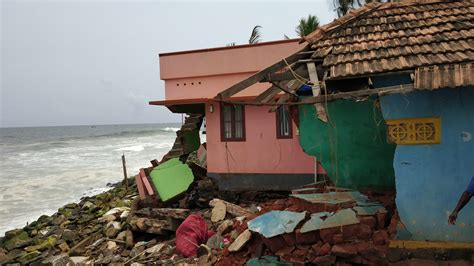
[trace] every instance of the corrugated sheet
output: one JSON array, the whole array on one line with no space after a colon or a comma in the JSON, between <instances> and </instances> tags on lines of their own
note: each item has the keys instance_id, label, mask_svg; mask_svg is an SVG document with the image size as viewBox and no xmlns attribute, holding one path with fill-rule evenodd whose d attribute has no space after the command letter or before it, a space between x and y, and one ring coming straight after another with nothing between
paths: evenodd
<instances>
[{"instance_id":1,"label":"corrugated sheet","mask_svg":"<svg viewBox=\"0 0 474 266\"><path fill-rule=\"evenodd\" d=\"M462 64L454 64L437 66L423 67L417 68L415 72L415 89L426 90L432 90L446 87L451 88L472 85L474 84L474 72L473 63L464 63Z\"/></svg>"},{"instance_id":2,"label":"corrugated sheet","mask_svg":"<svg viewBox=\"0 0 474 266\"><path fill-rule=\"evenodd\" d=\"M322 65L330 69L330 79L403 70L411 70L426 66L450 64L456 64L473 61L474 55L474 0L466 1L432 1L428 3L393 3L373 3L356 10L343 17L323 26L304 38L316 49L312 57L325 57ZM472 79L454 79L446 84L464 84ZM462 75L463 69L455 73Z\"/></svg>"}]
</instances>

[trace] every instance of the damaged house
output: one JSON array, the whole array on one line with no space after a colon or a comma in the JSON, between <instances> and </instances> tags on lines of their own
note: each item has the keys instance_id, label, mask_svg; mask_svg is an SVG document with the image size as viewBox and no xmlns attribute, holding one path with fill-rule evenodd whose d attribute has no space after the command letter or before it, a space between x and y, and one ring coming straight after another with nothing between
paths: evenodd
<instances>
[{"instance_id":1,"label":"damaged house","mask_svg":"<svg viewBox=\"0 0 474 266\"><path fill-rule=\"evenodd\" d=\"M299 144L306 154L317 157L326 171L331 182L338 186L356 189L374 188L381 189L394 187L396 191L396 204L401 223L396 238L403 240L466 242L472 243L474 239L474 203L470 203L462 210L455 225L448 225L448 217L474 174L474 141L472 137L474 130L474 73L473 69L474 47L474 1L411 1L398 3L371 3L319 28L304 38L307 45L295 53L219 93L214 99L221 102L274 111L283 106L297 107L298 113ZM276 84L253 99L237 100L232 98L260 82L272 82ZM251 129L247 129L247 135L252 134Z\"/></svg>"},{"instance_id":2,"label":"damaged house","mask_svg":"<svg viewBox=\"0 0 474 266\"><path fill-rule=\"evenodd\" d=\"M269 113L267 107L236 105L222 103L212 98L219 92L267 67L274 62L301 49L304 45L299 44L297 39L241 45L207 49L166 53L160 54L160 78L165 81L165 101L150 101L151 105L164 105L173 112L190 114L178 135L177 142L166 158L176 157L199 147L198 131L203 118L205 117L207 149L207 175L217 180L220 190L289 190L314 181L316 173L325 173L321 167L317 168L315 158L303 152L299 144L298 130L291 118L288 108L281 108L275 113ZM256 83L249 86L245 91L233 95L230 99L239 101L253 99L273 84L267 83ZM280 90L275 90L274 97L283 95ZM183 147L193 146L184 152Z\"/></svg>"}]
</instances>

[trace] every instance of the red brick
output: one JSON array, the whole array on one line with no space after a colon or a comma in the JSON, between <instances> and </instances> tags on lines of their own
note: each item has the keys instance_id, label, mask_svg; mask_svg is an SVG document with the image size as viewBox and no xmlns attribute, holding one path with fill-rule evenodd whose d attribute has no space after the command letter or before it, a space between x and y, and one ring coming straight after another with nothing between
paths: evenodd
<instances>
[{"instance_id":1,"label":"red brick","mask_svg":"<svg viewBox=\"0 0 474 266\"><path fill-rule=\"evenodd\" d=\"M389 240L387 231L383 230L378 230L380 231L375 231L373 235L373 241L375 245L384 245L389 243Z\"/></svg>"},{"instance_id":2,"label":"red brick","mask_svg":"<svg viewBox=\"0 0 474 266\"><path fill-rule=\"evenodd\" d=\"M377 219L377 229L380 230L385 228L386 226L387 215L386 213L382 213L378 212L376 215Z\"/></svg>"},{"instance_id":3,"label":"red brick","mask_svg":"<svg viewBox=\"0 0 474 266\"><path fill-rule=\"evenodd\" d=\"M346 225L342 226L342 232L344 241L350 240L358 238L360 229L359 230L359 225L361 224L354 224L352 225Z\"/></svg>"},{"instance_id":4,"label":"red brick","mask_svg":"<svg viewBox=\"0 0 474 266\"><path fill-rule=\"evenodd\" d=\"M295 233L291 232L293 233L287 233L282 235L283 238L286 243L287 246L295 246L297 242L296 238Z\"/></svg>"},{"instance_id":5,"label":"red brick","mask_svg":"<svg viewBox=\"0 0 474 266\"><path fill-rule=\"evenodd\" d=\"M372 248L373 246L370 242L370 244L367 242L357 242L359 243L355 243L356 247L358 252L361 253L365 252Z\"/></svg>"},{"instance_id":6,"label":"red brick","mask_svg":"<svg viewBox=\"0 0 474 266\"><path fill-rule=\"evenodd\" d=\"M342 233L341 232L340 227L336 227L332 228L320 229L320 238L323 242L327 242L333 244L334 242L334 235Z\"/></svg>"},{"instance_id":7,"label":"red brick","mask_svg":"<svg viewBox=\"0 0 474 266\"><path fill-rule=\"evenodd\" d=\"M352 244L347 244L345 245L335 245L332 247L331 254L340 257L347 258L351 258L357 255L357 249L356 245Z\"/></svg>"},{"instance_id":8,"label":"red brick","mask_svg":"<svg viewBox=\"0 0 474 266\"><path fill-rule=\"evenodd\" d=\"M324 211L329 212L334 212L340 209L340 206L336 204L325 204L324 207Z\"/></svg>"},{"instance_id":9,"label":"red brick","mask_svg":"<svg viewBox=\"0 0 474 266\"><path fill-rule=\"evenodd\" d=\"M329 254L331 250L331 245L328 243L326 243L322 245L319 249L319 250L317 254L319 256L323 256Z\"/></svg>"},{"instance_id":10,"label":"red brick","mask_svg":"<svg viewBox=\"0 0 474 266\"><path fill-rule=\"evenodd\" d=\"M344 242L343 234L338 234L334 235L334 244L340 244Z\"/></svg>"},{"instance_id":11,"label":"red brick","mask_svg":"<svg viewBox=\"0 0 474 266\"><path fill-rule=\"evenodd\" d=\"M375 246L372 246L369 250L362 252L361 255L371 263L373 264L380 265L388 265L387 252L386 254L384 250L377 249Z\"/></svg>"},{"instance_id":12,"label":"red brick","mask_svg":"<svg viewBox=\"0 0 474 266\"><path fill-rule=\"evenodd\" d=\"M320 241L319 240L316 244L312 245L312 249L314 250L316 254L320 251L319 250L323 245L324 244Z\"/></svg>"},{"instance_id":13,"label":"red brick","mask_svg":"<svg viewBox=\"0 0 474 266\"><path fill-rule=\"evenodd\" d=\"M275 253L277 256L282 257L288 254L291 254L292 252L295 248L294 246L286 246L288 247L284 247L279 250Z\"/></svg>"},{"instance_id":14,"label":"red brick","mask_svg":"<svg viewBox=\"0 0 474 266\"><path fill-rule=\"evenodd\" d=\"M363 224L369 225L372 230L374 230L376 227L377 221L375 217L373 216L360 216L358 217L362 225Z\"/></svg>"},{"instance_id":15,"label":"red brick","mask_svg":"<svg viewBox=\"0 0 474 266\"><path fill-rule=\"evenodd\" d=\"M324 256L320 256L313 260L312 263L312 264L317 265L335 265L336 261L336 257L331 255L326 255Z\"/></svg>"},{"instance_id":16,"label":"red brick","mask_svg":"<svg viewBox=\"0 0 474 266\"><path fill-rule=\"evenodd\" d=\"M360 224L359 227L358 238L361 239L370 239L372 236L372 230L370 226L366 224Z\"/></svg>"},{"instance_id":17,"label":"red brick","mask_svg":"<svg viewBox=\"0 0 474 266\"><path fill-rule=\"evenodd\" d=\"M264 243L271 251L275 253L276 252L282 248L286 246L286 243L281 235L279 236L277 236L270 238L261 237Z\"/></svg>"},{"instance_id":18,"label":"red brick","mask_svg":"<svg viewBox=\"0 0 474 266\"><path fill-rule=\"evenodd\" d=\"M293 256L290 256L289 260L286 260L289 262L293 264L293 265L300 266L304 266L305 264L305 258L304 256L300 257L302 256L291 255Z\"/></svg>"},{"instance_id":19,"label":"red brick","mask_svg":"<svg viewBox=\"0 0 474 266\"><path fill-rule=\"evenodd\" d=\"M319 235L317 231L313 231L305 233L301 233L300 230L301 229L296 229L295 232L296 242L299 244L312 244L317 243L319 239Z\"/></svg>"}]
</instances>

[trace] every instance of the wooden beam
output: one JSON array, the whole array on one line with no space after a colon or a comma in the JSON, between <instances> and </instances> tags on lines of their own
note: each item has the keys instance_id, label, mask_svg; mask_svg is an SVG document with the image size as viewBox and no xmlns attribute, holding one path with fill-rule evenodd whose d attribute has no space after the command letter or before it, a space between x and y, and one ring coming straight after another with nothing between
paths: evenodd
<instances>
[{"instance_id":1,"label":"wooden beam","mask_svg":"<svg viewBox=\"0 0 474 266\"><path fill-rule=\"evenodd\" d=\"M246 79L238 83L219 93L215 98L222 100L230 97L234 95L252 85L260 81L268 75L268 74L279 70L288 64L291 64L295 62L308 56L308 54L300 54L308 50L309 46L308 45L301 50L296 53L291 55L283 60L280 61L260 71Z\"/></svg>"},{"instance_id":2,"label":"wooden beam","mask_svg":"<svg viewBox=\"0 0 474 266\"><path fill-rule=\"evenodd\" d=\"M247 102L243 102L224 100L220 100L216 99L216 101L221 102L235 104L254 106L270 106L293 105L306 105L310 104L328 102L340 99L349 99L373 95L377 95L381 96L393 94L406 93L410 92L415 90L413 84L407 84L405 85L393 86L376 89L370 89L357 91L334 93L336 94L323 95L316 97L311 97L303 100L299 102L284 102L280 101L274 102L266 102L268 103L251 101Z\"/></svg>"},{"instance_id":3,"label":"wooden beam","mask_svg":"<svg viewBox=\"0 0 474 266\"><path fill-rule=\"evenodd\" d=\"M289 81L287 85L290 92L294 93L302 84L302 83L297 80L291 80L293 81ZM277 103L284 103L290 99L291 98L291 94L285 93L282 97L277 100ZM275 106L270 109L270 112L275 112L278 108L280 106Z\"/></svg>"},{"instance_id":4,"label":"wooden beam","mask_svg":"<svg viewBox=\"0 0 474 266\"><path fill-rule=\"evenodd\" d=\"M295 78L292 72L290 71L286 71L282 73L271 74L267 75L261 82L281 81L285 81L294 79ZM308 72L305 66L306 65L301 65L294 70L295 73L303 77L304 78L308 78Z\"/></svg>"},{"instance_id":5,"label":"wooden beam","mask_svg":"<svg viewBox=\"0 0 474 266\"><path fill-rule=\"evenodd\" d=\"M271 86L270 88L266 90L255 98L254 101L259 102L268 102L280 92L282 91L276 86ZM284 86L286 86L286 81L285 84L281 84Z\"/></svg>"}]
</instances>

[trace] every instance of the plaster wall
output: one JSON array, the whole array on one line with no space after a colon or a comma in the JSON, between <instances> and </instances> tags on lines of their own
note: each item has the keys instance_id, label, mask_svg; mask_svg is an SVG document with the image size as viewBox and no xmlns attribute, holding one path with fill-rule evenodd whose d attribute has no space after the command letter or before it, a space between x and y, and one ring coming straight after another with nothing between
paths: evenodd
<instances>
[{"instance_id":1,"label":"plaster wall","mask_svg":"<svg viewBox=\"0 0 474 266\"><path fill-rule=\"evenodd\" d=\"M221 91L241 81L259 71L292 54L302 49L305 44L298 44L299 39L287 40L260 43L253 45L240 45L229 47L224 47L172 53L160 54L160 78L165 81L165 100L171 100L201 98L213 98ZM235 95L235 97L246 96L255 96L271 86L269 83L258 83Z\"/></svg>"},{"instance_id":2,"label":"plaster wall","mask_svg":"<svg viewBox=\"0 0 474 266\"><path fill-rule=\"evenodd\" d=\"M446 89L412 92L404 95L398 94L381 97L381 105L384 119L394 119L432 117L441 117L441 143L426 145L397 145L393 162L396 179L396 202L398 213L408 232L398 235L403 239L466 242L474 242L474 201L469 202L460 213L456 225L449 225L447 221L450 213L454 208L460 196L467 187L474 172L474 110L474 88Z\"/></svg>"},{"instance_id":3,"label":"plaster wall","mask_svg":"<svg viewBox=\"0 0 474 266\"><path fill-rule=\"evenodd\" d=\"M315 161L314 157L305 154L299 144L299 136L296 135L297 129L293 122L293 139L277 139L276 124L276 114L268 111L270 107L265 107L245 106L245 115L246 141L221 142L220 127L220 107L218 103L206 103L206 127L208 154L207 160L208 168L208 172L212 173L269 174L314 174L315 166L314 168ZM210 113L209 109L211 104L214 106L214 112Z\"/></svg>"}]
</instances>

